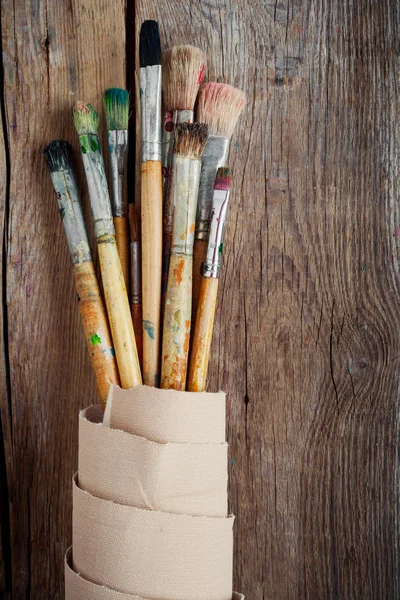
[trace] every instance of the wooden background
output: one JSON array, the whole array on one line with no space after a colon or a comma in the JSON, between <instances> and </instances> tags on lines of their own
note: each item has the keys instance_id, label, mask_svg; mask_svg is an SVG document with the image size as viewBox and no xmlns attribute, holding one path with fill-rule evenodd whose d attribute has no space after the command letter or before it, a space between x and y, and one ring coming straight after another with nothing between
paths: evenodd
<instances>
[{"instance_id":1,"label":"wooden background","mask_svg":"<svg viewBox=\"0 0 400 600\"><path fill-rule=\"evenodd\" d=\"M0 377L2 439L0 457L0 598L63 599L63 555L71 539L71 478L77 464L77 411L97 399L79 319L68 253L49 176L40 151L51 139L63 137L77 145L69 110L73 100L84 99L101 108L100 94L106 87L126 85L125 51L134 56L140 22L147 17L160 20L163 46L185 42L201 46L208 52L208 79L232 83L246 90L249 103L232 140L230 163L235 173L210 377L210 389L224 388L229 398L228 428L230 447L230 507L237 517L235 533L235 587L251 600L400 599L399 548L399 321L400 317L398 168L399 164L397 109L398 89L399 17L396 0L129 0L128 14L123 0L2 0L1 21L3 90L1 96L0 177L2 359Z\"/></svg>"}]
</instances>

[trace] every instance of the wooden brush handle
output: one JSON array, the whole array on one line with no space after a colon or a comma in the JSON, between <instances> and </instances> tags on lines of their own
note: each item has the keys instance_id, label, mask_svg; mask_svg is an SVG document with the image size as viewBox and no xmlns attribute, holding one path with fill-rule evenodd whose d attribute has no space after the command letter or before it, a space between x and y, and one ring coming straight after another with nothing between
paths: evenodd
<instances>
[{"instance_id":1,"label":"wooden brush handle","mask_svg":"<svg viewBox=\"0 0 400 600\"><path fill-rule=\"evenodd\" d=\"M92 261L88 261L74 265L74 273L76 289L78 295L79 307L86 341L96 379L97 388L103 410L104 411L106 405L110 383L119 385L120 381L106 312Z\"/></svg>"},{"instance_id":2,"label":"wooden brush handle","mask_svg":"<svg viewBox=\"0 0 400 600\"><path fill-rule=\"evenodd\" d=\"M116 243L114 235L99 241L98 250L104 293L110 326L120 377L122 388L127 389L142 383L142 379L136 346L130 308Z\"/></svg>"},{"instance_id":3,"label":"wooden brush handle","mask_svg":"<svg viewBox=\"0 0 400 600\"><path fill-rule=\"evenodd\" d=\"M131 312L134 331L137 350L140 365L142 366L143 340L142 329L142 304L135 304L131 303Z\"/></svg>"},{"instance_id":4,"label":"wooden brush handle","mask_svg":"<svg viewBox=\"0 0 400 600\"><path fill-rule=\"evenodd\" d=\"M191 312L192 266L192 257L183 255L171 255L164 316L163 336L161 366L161 388L168 389L185 390L190 336Z\"/></svg>"},{"instance_id":5,"label":"wooden brush handle","mask_svg":"<svg viewBox=\"0 0 400 600\"><path fill-rule=\"evenodd\" d=\"M200 291L203 278L203 266L206 259L208 242L204 240L196 240L194 241L193 256L193 279L192 302L192 323L196 322ZM194 331L192 331L192 339L193 337Z\"/></svg>"},{"instance_id":6,"label":"wooden brush handle","mask_svg":"<svg viewBox=\"0 0 400 600\"><path fill-rule=\"evenodd\" d=\"M160 322L162 264L162 183L161 162L155 161L149 161L142 164L141 183L142 245L142 300L143 322L143 379L145 385L158 386L159 380Z\"/></svg>"},{"instance_id":7,"label":"wooden brush handle","mask_svg":"<svg viewBox=\"0 0 400 600\"><path fill-rule=\"evenodd\" d=\"M127 217L114 217L113 219L115 230L118 253L120 258L121 266L128 295L129 295L130 277L129 249L130 241L129 222Z\"/></svg>"},{"instance_id":8,"label":"wooden brush handle","mask_svg":"<svg viewBox=\"0 0 400 600\"><path fill-rule=\"evenodd\" d=\"M171 251L172 235L164 232L163 237L163 245L162 268L162 286L161 309L161 321L163 324L164 317L166 294L168 282L169 267L170 261Z\"/></svg>"},{"instance_id":9,"label":"wooden brush handle","mask_svg":"<svg viewBox=\"0 0 400 600\"><path fill-rule=\"evenodd\" d=\"M213 328L218 289L218 278L202 278L200 291L197 315L192 344L187 389L193 392L205 392Z\"/></svg>"}]
</instances>

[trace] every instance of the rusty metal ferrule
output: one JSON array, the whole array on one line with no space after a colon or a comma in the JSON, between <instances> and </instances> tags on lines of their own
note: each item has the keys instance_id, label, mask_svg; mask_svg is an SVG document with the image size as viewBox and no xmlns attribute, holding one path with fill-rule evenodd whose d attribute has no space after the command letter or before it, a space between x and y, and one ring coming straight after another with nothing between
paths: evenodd
<instances>
[{"instance_id":1,"label":"rusty metal ferrule","mask_svg":"<svg viewBox=\"0 0 400 600\"><path fill-rule=\"evenodd\" d=\"M127 201L124 192L124 174L126 166L128 143L128 130L108 130L108 140L110 159L110 174L112 209L114 217L123 217L127 215Z\"/></svg>"},{"instance_id":2,"label":"rusty metal ferrule","mask_svg":"<svg viewBox=\"0 0 400 600\"><path fill-rule=\"evenodd\" d=\"M217 136L209 136L207 142L202 158L202 164L200 180L196 220L196 227L195 238L201 240L208 240L211 208L212 204L215 179L218 168L225 166L228 158L230 141L228 138Z\"/></svg>"},{"instance_id":3,"label":"rusty metal ferrule","mask_svg":"<svg viewBox=\"0 0 400 600\"><path fill-rule=\"evenodd\" d=\"M161 118L162 114L161 107L161 92L162 78L161 65L155 65L146 67L140 69L140 95L141 115L142 137L142 162L162 160L161 127Z\"/></svg>"},{"instance_id":4,"label":"rusty metal ferrule","mask_svg":"<svg viewBox=\"0 0 400 600\"><path fill-rule=\"evenodd\" d=\"M201 165L201 160L197 159L193 159L173 154L172 163L170 190L172 197L174 209L172 233L171 254L184 254L189 256L193 255L195 220Z\"/></svg>"},{"instance_id":5,"label":"rusty metal ferrule","mask_svg":"<svg viewBox=\"0 0 400 600\"><path fill-rule=\"evenodd\" d=\"M223 238L229 200L230 195L230 191L218 190L214 190L212 208L210 222L210 231L206 257L203 274L206 277L218 278L220 269L223 246Z\"/></svg>"}]
</instances>

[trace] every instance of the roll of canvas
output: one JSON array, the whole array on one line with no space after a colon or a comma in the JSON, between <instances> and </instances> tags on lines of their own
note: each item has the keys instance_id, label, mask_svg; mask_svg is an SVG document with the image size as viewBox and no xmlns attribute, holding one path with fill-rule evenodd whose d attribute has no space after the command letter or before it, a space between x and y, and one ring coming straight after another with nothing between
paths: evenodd
<instances>
[{"instance_id":1,"label":"roll of canvas","mask_svg":"<svg viewBox=\"0 0 400 600\"><path fill-rule=\"evenodd\" d=\"M111 384L103 424L161 443L169 442L180 443L222 443L226 442L225 431L225 406L226 402L225 393L182 392L173 390L163 390L152 387L138 386L128 390L124 390L117 386Z\"/></svg>"},{"instance_id":2,"label":"roll of canvas","mask_svg":"<svg viewBox=\"0 0 400 600\"><path fill-rule=\"evenodd\" d=\"M100 406L93 406L80 412L79 425L79 487L98 497L138 508L181 514L220 517L227 517L227 444L196 444L158 443L119 430L106 427L101 423L102 413Z\"/></svg>"},{"instance_id":3,"label":"roll of canvas","mask_svg":"<svg viewBox=\"0 0 400 600\"><path fill-rule=\"evenodd\" d=\"M119 504L96 497L78 488L75 477L73 489L73 570L89 581L126 594L137 595L147 599L180 600L232 600L232 553L233 547L232 530L234 518L197 517L144 510Z\"/></svg>"},{"instance_id":4,"label":"roll of canvas","mask_svg":"<svg viewBox=\"0 0 400 600\"><path fill-rule=\"evenodd\" d=\"M139 597L115 591L115 590L91 582L74 572L72 568L72 551L71 547L66 554L65 569L65 600L147 600ZM244 600L244 595L233 592L232 600Z\"/></svg>"}]
</instances>

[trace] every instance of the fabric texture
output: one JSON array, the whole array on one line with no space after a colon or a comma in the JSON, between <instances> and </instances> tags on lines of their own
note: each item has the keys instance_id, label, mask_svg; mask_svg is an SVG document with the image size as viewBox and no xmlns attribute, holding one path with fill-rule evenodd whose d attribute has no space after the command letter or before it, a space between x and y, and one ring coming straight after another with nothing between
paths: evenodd
<instances>
[{"instance_id":1,"label":"fabric texture","mask_svg":"<svg viewBox=\"0 0 400 600\"><path fill-rule=\"evenodd\" d=\"M224 392L212 393L206 393L178 392L174 390L163 390L146 386L138 386L128 390L124 390L117 386L111 384L104 419L104 424L160 443L172 442L179 443L222 443L226 442L225 427L225 418L226 398Z\"/></svg>"},{"instance_id":2,"label":"fabric texture","mask_svg":"<svg viewBox=\"0 0 400 600\"><path fill-rule=\"evenodd\" d=\"M107 587L95 584L85 579L73 571L72 566L72 547L67 551L65 565L65 587L66 589L65 600L149 600L135 596L115 591ZM244 595L233 592L232 600L244 600Z\"/></svg>"},{"instance_id":3,"label":"fabric texture","mask_svg":"<svg viewBox=\"0 0 400 600\"><path fill-rule=\"evenodd\" d=\"M77 486L75 476L73 490L73 569L84 577L98 584L107 585L115 590L148 598L162 598L166 600L232 600L232 552L233 544L232 531L234 518L196 517L144 510L119 504L98 498L82 490Z\"/></svg>"},{"instance_id":4,"label":"fabric texture","mask_svg":"<svg viewBox=\"0 0 400 600\"><path fill-rule=\"evenodd\" d=\"M79 422L79 487L101 498L140 508L180 514L226 517L227 511L227 444L194 444L158 443L115 429L111 429L101 424L102 412L100 406L93 406L81 412Z\"/></svg>"}]
</instances>

